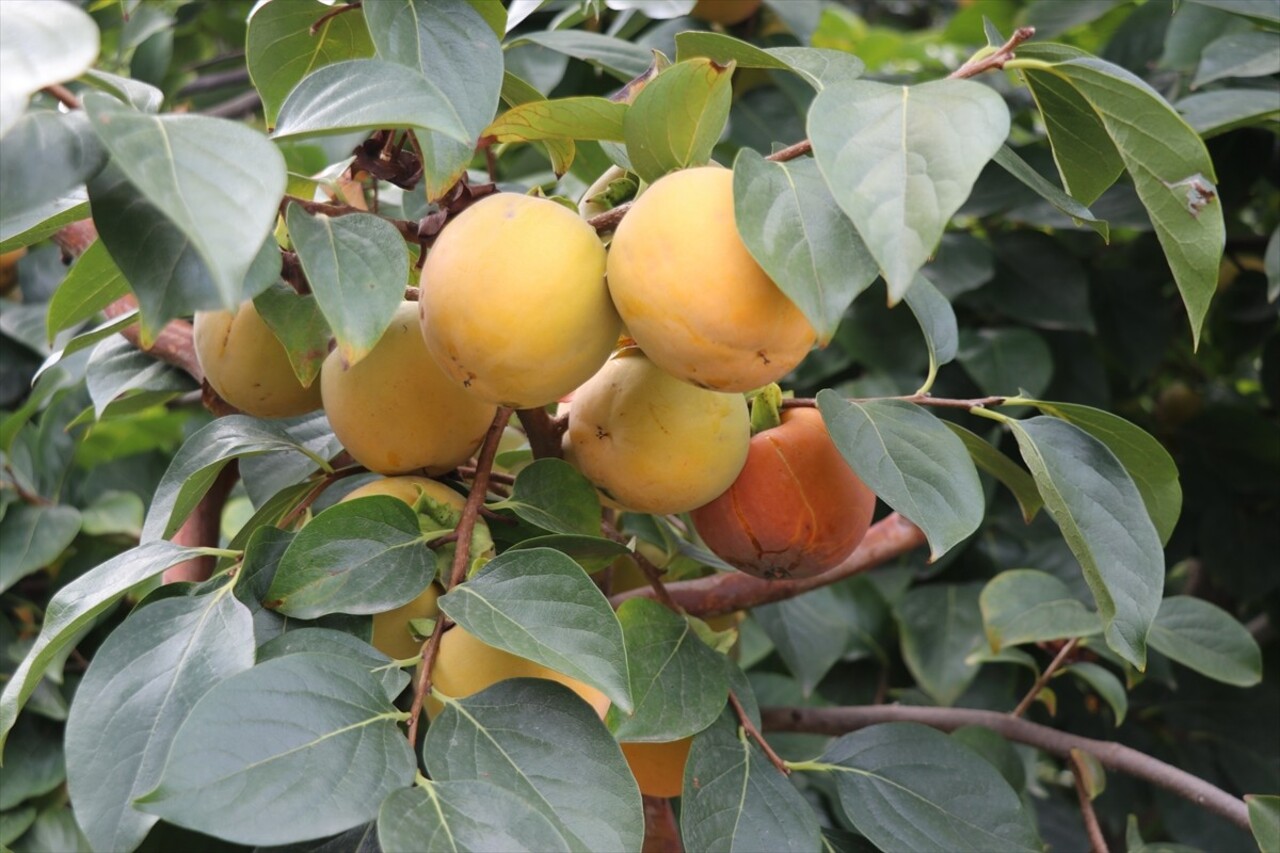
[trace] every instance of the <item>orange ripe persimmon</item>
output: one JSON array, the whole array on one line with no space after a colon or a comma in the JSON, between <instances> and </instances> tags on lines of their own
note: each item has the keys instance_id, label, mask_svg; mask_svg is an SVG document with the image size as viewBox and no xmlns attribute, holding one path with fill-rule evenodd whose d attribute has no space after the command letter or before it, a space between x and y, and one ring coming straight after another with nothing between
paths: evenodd
<instances>
[{"instance_id":1,"label":"orange ripe persimmon","mask_svg":"<svg viewBox=\"0 0 1280 853\"><path fill-rule=\"evenodd\" d=\"M831 440L820 413L811 407L784 410L780 426L756 434L750 442L747 464L727 492L691 514L699 534L718 556L746 573L769 579L815 576L836 566L853 552L869 528L876 496L851 470Z\"/></svg>"},{"instance_id":2,"label":"orange ripe persimmon","mask_svg":"<svg viewBox=\"0 0 1280 853\"><path fill-rule=\"evenodd\" d=\"M681 795L685 767L691 746L692 736L673 741L652 743L642 742L624 742L619 744L643 795L657 797L675 797Z\"/></svg>"}]
</instances>

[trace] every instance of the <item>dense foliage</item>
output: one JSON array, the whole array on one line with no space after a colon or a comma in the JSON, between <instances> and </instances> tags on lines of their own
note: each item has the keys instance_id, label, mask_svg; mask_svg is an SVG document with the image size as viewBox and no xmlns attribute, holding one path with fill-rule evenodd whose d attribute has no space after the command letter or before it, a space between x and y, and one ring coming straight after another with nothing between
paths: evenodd
<instances>
[{"instance_id":1,"label":"dense foliage","mask_svg":"<svg viewBox=\"0 0 1280 853\"><path fill-rule=\"evenodd\" d=\"M644 840L698 850L1280 850L1280 691L1275 624L1280 616L1280 14L1270 0L745 0L739 16L689 0L370 0L345 6L306 0L2 0L0 21L0 850L639 850ZM586 418L610 413L607 392L589 389L558 413L550 356L493 368L513 386L477 403L426 359L417 314L461 312L491 354L510 341L571 352L590 377L617 336L617 315L590 340L569 333L573 298L505 292L468 299L467 285L513 274L484 236L502 228L503 214L463 235L496 191L533 194L587 235L585 245L524 234L517 255L604 273L603 251L659 180L714 162L733 169L719 208L703 190L650 220L676 235L607 257L614 303L631 274L656 306L712 281L729 256L665 285L646 278L675 243L741 238L741 260L787 297L751 322L776 331L793 313L820 343L787 376L743 379L724 406L750 409L756 433L800 408L879 501L859 549L816 566L817 540L797 546L794 580L776 580L778 560L731 568L783 508L803 505L816 473L764 494L747 540L697 535L713 512L629 486L684 459L656 450L630 468L583 453ZM465 409L475 440L414 462L452 488L350 493L398 467L372 424L455 424ZM605 369L645 375L664 400L707 394L707 363L623 315L657 367L632 352ZM409 357L379 355L403 332L441 378L395 414L367 402ZM253 302L259 337L239 337L223 374L188 319ZM249 399L283 345L293 397ZM695 462L719 450L684 442ZM479 684L490 670L522 679Z\"/></svg>"}]
</instances>

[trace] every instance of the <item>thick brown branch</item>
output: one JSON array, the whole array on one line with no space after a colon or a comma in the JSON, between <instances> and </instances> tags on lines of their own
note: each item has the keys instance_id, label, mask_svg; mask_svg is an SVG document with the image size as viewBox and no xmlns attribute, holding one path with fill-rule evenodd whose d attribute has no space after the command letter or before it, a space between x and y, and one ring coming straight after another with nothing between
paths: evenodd
<instances>
[{"instance_id":1,"label":"thick brown branch","mask_svg":"<svg viewBox=\"0 0 1280 853\"><path fill-rule=\"evenodd\" d=\"M763 728L767 731L810 732L836 736L884 722L914 722L949 732L966 725L983 726L1014 742L1030 745L1063 759L1070 759L1071 749L1078 749L1093 756L1106 767L1154 784L1223 817L1248 832L1249 828L1247 807L1244 801L1185 771L1122 744L1088 738L1060 731L999 712L967 709L893 705L832 708L775 707L762 709Z\"/></svg>"},{"instance_id":2,"label":"thick brown branch","mask_svg":"<svg viewBox=\"0 0 1280 853\"><path fill-rule=\"evenodd\" d=\"M701 617L720 615L755 606L787 599L874 568L924 544L925 538L921 530L896 512L871 527L860 546L843 563L827 572L811 578L788 580L765 580L738 572L726 572L694 580L667 584L666 589L675 603L688 613ZM629 598L638 597L655 598L654 590L641 588L611 596L611 603L616 607Z\"/></svg>"},{"instance_id":3,"label":"thick brown branch","mask_svg":"<svg viewBox=\"0 0 1280 853\"><path fill-rule=\"evenodd\" d=\"M642 853L683 853L683 849L678 826L670 800L666 798L646 796L642 798L644 805L645 827L644 841L641 849Z\"/></svg>"},{"instance_id":4,"label":"thick brown branch","mask_svg":"<svg viewBox=\"0 0 1280 853\"><path fill-rule=\"evenodd\" d=\"M190 515L172 537L174 544L193 547L218 547L222 512L229 494L238 478L238 464L234 460L225 466ZM201 556L177 564L163 572L163 584L182 581L201 582L210 577L216 564L216 556Z\"/></svg>"},{"instance_id":5,"label":"thick brown branch","mask_svg":"<svg viewBox=\"0 0 1280 853\"><path fill-rule=\"evenodd\" d=\"M535 458L563 458L561 439L565 430L561 422L552 418L545 408L519 409L516 413L529 441L531 449Z\"/></svg>"},{"instance_id":6,"label":"thick brown branch","mask_svg":"<svg viewBox=\"0 0 1280 853\"><path fill-rule=\"evenodd\" d=\"M487 493L489 478L502 434L513 410L500 406L484 440L477 462L473 481L455 533L457 540L447 588L451 588L464 581L471 558L470 547L474 530ZM438 618L432 633L422 648L417 682L410 711L408 737L411 746L416 750L417 732L424 702L431 687L431 673L443 634L451 623L443 613Z\"/></svg>"}]
</instances>

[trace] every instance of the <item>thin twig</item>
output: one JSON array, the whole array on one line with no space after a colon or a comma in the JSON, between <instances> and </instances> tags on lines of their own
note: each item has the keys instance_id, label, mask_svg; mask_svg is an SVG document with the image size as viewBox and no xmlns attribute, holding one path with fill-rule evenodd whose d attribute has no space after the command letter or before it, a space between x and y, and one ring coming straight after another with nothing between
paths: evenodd
<instances>
[{"instance_id":1,"label":"thin twig","mask_svg":"<svg viewBox=\"0 0 1280 853\"><path fill-rule=\"evenodd\" d=\"M1050 664L1040 675L1030 689L1010 714L1014 717L1020 717L1031 706L1052 677L1075 649L1079 642L1079 638L1072 638L1064 644Z\"/></svg>"},{"instance_id":2,"label":"thin twig","mask_svg":"<svg viewBox=\"0 0 1280 853\"><path fill-rule=\"evenodd\" d=\"M455 533L457 540L447 589L451 589L464 581L470 560L470 548L473 532L487 493L488 483L498 446L512 409L500 406L486 434L476 465L475 475ZM426 696L430 692L432 671L443 633L452 623L444 614L440 614L431 635L422 647L418 679L410 711L408 737L411 747L416 749L418 726Z\"/></svg>"},{"instance_id":3,"label":"thin twig","mask_svg":"<svg viewBox=\"0 0 1280 853\"><path fill-rule=\"evenodd\" d=\"M1091 845L1092 853L1109 853L1109 849L1092 804L1092 800L1085 779L1088 771L1083 762L1081 750L1073 749L1070 754L1068 760L1072 772L1084 822Z\"/></svg>"},{"instance_id":4,"label":"thin twig","mask_svg":"<svg viewBox=\"0 0 1280 853\"><path fill-rule=\"evenodd\" d=\"M495 471L491 471L489 477L490 483L497 483L505 485L514 485L516 478L509 474ZM456 470L462 478L474 479L477 469L473 466L459 466Z\"/></svg>"},{"instance_id":5,"label":"thin twig","mask_svg":"<svg viewBox=\"0 0 1280 853\"><path fill-rule=\"evenodd\" d=\"M365 471L360 467L350 467L336 470L319 478L313 487L276 526L281 529L288 529L314 502L331 484L338 480Z\"/></svg>"},{"instance_id":6,"label":"thin twig","mask_svg":"<svg viewBox=\"0 0 1280 853\"><path fill-rule=\"evenodd\" d=\"M247 67L242 66L200 76L177 91L176 97L181 98L197 94L209 92L228 87L250 83L251 79Z\"/></svg>"},{"instance_id":7,"label":"thin twig","mask_svg":"<svg viewBox=\"0 0 1280 853\"><path fill-rule=\"evenodd\" d=\"M220 103L200 111L200 115L225 118L235 118L255 112L263 103L257 90L249 90Z\"/></svg>"},{"instance_id":8,"label":"thin twig","mask_svg":"<svg viewBox=\"0 0 1280 853\"><path fill-rule=\"evenodd\" d=\"M812 144L807 138L770 154L765 157L766 160L774 162L786 162L811 153L812 149Z\"/></svg>"},{"instance_id":9,"label":"thin twig","mask_svg":"<svg viewBox=\"0 0 1280 853\"><path fill-rule=\"evenodd\" d=\"M684 614L683 610L670 595L662 579L664 572L640 552L630 554L648 581L657 601L677 613Z\"/></svg>"},{"instance_id":10,"label":"thin twig","mask_svg":"<svg viewBox=\"0 0 1280 853\"><path fill-rule=\"evenodd\" d=\"M321 27L327 22L333 18L343 13L361 8L362 4L361 0L356 0L345 5L338 6L325 13L312 24L309 29L309 34L313 36L317 35Z\"/></svg>"},{"instance_id":11,"label":"thin twig","mask_svg":"<svg viewBox=\"0 0 1280 853\"><path fill-rule=\"evenodd\" d=\"M1063 759L1068 759L1073 748L1091 754L1106 767L1154 784L1223 817L1249 833L1248 809L1243 800L1189 773L1120 743L1092 739L1060 731L1000 712L957 708L891 705L830 708L778 707L761 709L765 731L799 732L839 735L884 722L914 722L949 732L964 726L977 725L990 729L1008 740L1032 746Z\"/></svg>"},{"instance_id":12,"label":"thin twig","mask_svg":"<svg viewBox=\"0 0 1280 853\"><path fill-rule=\"evenodd\" d=\"M13 490L20 500L28 504L40 506L52 506L54 502L36 493L29 491L19 483L17 474L9 463L4 463L3 469L11 479L0 481L0 489L8 488Z\"/></svg>"},{"instance_id":13,"label":"thin twig","mask_svg":"<svg viewBox=\"0 0 1280 853\"><path fill-rule=\"evenodd\" d=\"M739 719L740 724L749 737L755 740L771 763L784 775L790 775L791 770L786 763L772 748L752 720L734 691L730 690L728 694L729 701Z\"/></svg>"},{"instance_id":14,"label":"thin twig","mask_svg":"<svg viewBox=\"0 0 1280 853\"><path fill-rule=\"evenodd\" d=\"M43 91L53 97L68 108L73 110L82 108L82 104L80 98L63 85L59 84L52 84L43 88Z\"/></svg>"},{"instance_id":15,"label":"thin twig","mask_svg":"<svg viewBox=\"0 0 1280 853\"><path fill-rule=\"evenodd\" d=\"M1002 69L1007 62L1014 58L1014 50L1023 43L1033 37L1036 31L1034 27L1027 26L1016 29L1006 43L992 53L967 61L949 75L949 79L964 79L973 77L990 70Z\"/></svg>"}]
</instances>

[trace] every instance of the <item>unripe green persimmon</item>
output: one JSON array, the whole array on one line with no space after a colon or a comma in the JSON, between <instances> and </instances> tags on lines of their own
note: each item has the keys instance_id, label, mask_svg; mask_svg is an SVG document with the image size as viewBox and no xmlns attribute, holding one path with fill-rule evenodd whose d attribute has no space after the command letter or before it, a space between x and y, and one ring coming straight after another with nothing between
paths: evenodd
<instances>
[{"instance_id":1,"label":"unripe green persimmon","mask_svg":"<svg viewBox=\"0 0 1280 853\"><path fill-rule=\"evenodd\" d=\"M321 392L319 382L304 388L297 378L284 347L259 314L252 301L245 301L235 312L225 311L196 312L193 326L194 346L198 360L211 386L223 400L246 414L266 418L291 417L321 408Z\"/></svg>"},{"instance_id":2,"label":"unripe green persimmon","mask_svg":"<svg viewBox=\"0 0 1280 853\"><path fill-rule=\"evenodd\" d=\"M478 399L519 409L550 404L582 383L603 364L617 341L621 325L604 283L605 249L593 229L568 209L548 199L501 192L473 204L446 227L428 254L421 278L420 308L424 337L433 357L452 380Z\"/></svg>"},{"instance_id":3,"label":"unripe green persimmon","mask_svg":"<svg viewBox=\"0 0 1280 853\"><path fill-rule=\"evenodd\" d=\"M683 170L662 177L636 200L616 230L608 255L608 285L615 304L630 335L654 363L672 375L705 388L723 391L747 391L778 380L799 364L817 339L811 324L749 254L735 227L732 171L714 166Z\"/></svg>"},{"instance_id":4,"label":"unripe green persimmon","mask_svg":"<svg viewBox=\"0 0 1280 853\"><path fill-rule=\"evenodd\" d=\"M445 472L468 460L480 445L496 412L496 407L476 399L447 378L430 355L422 338L415 303L405 301L397 310L390 325L369 354L353 366L345 365L338 350L329 354L322 368L320 382L326 414L337 438L356 461L377 473L394 474L420 469L436 474Z\"/></svg>"},{"instance_id":5,"label":"unripe green persimmon","mask_svg":"<svg viewBox=\"0 0 1280 853\"><path fill-rule=\"evenodd\" d=\"M573 395L568 434L569 460L602 491L621 505L635 511L658 514L685 512L708 502L728 488L744 465L751 433L746 403L742 395L721 393L693 386L665 373L639 351L632 348L619 353Z\"/></svg>"}]
</instances>

